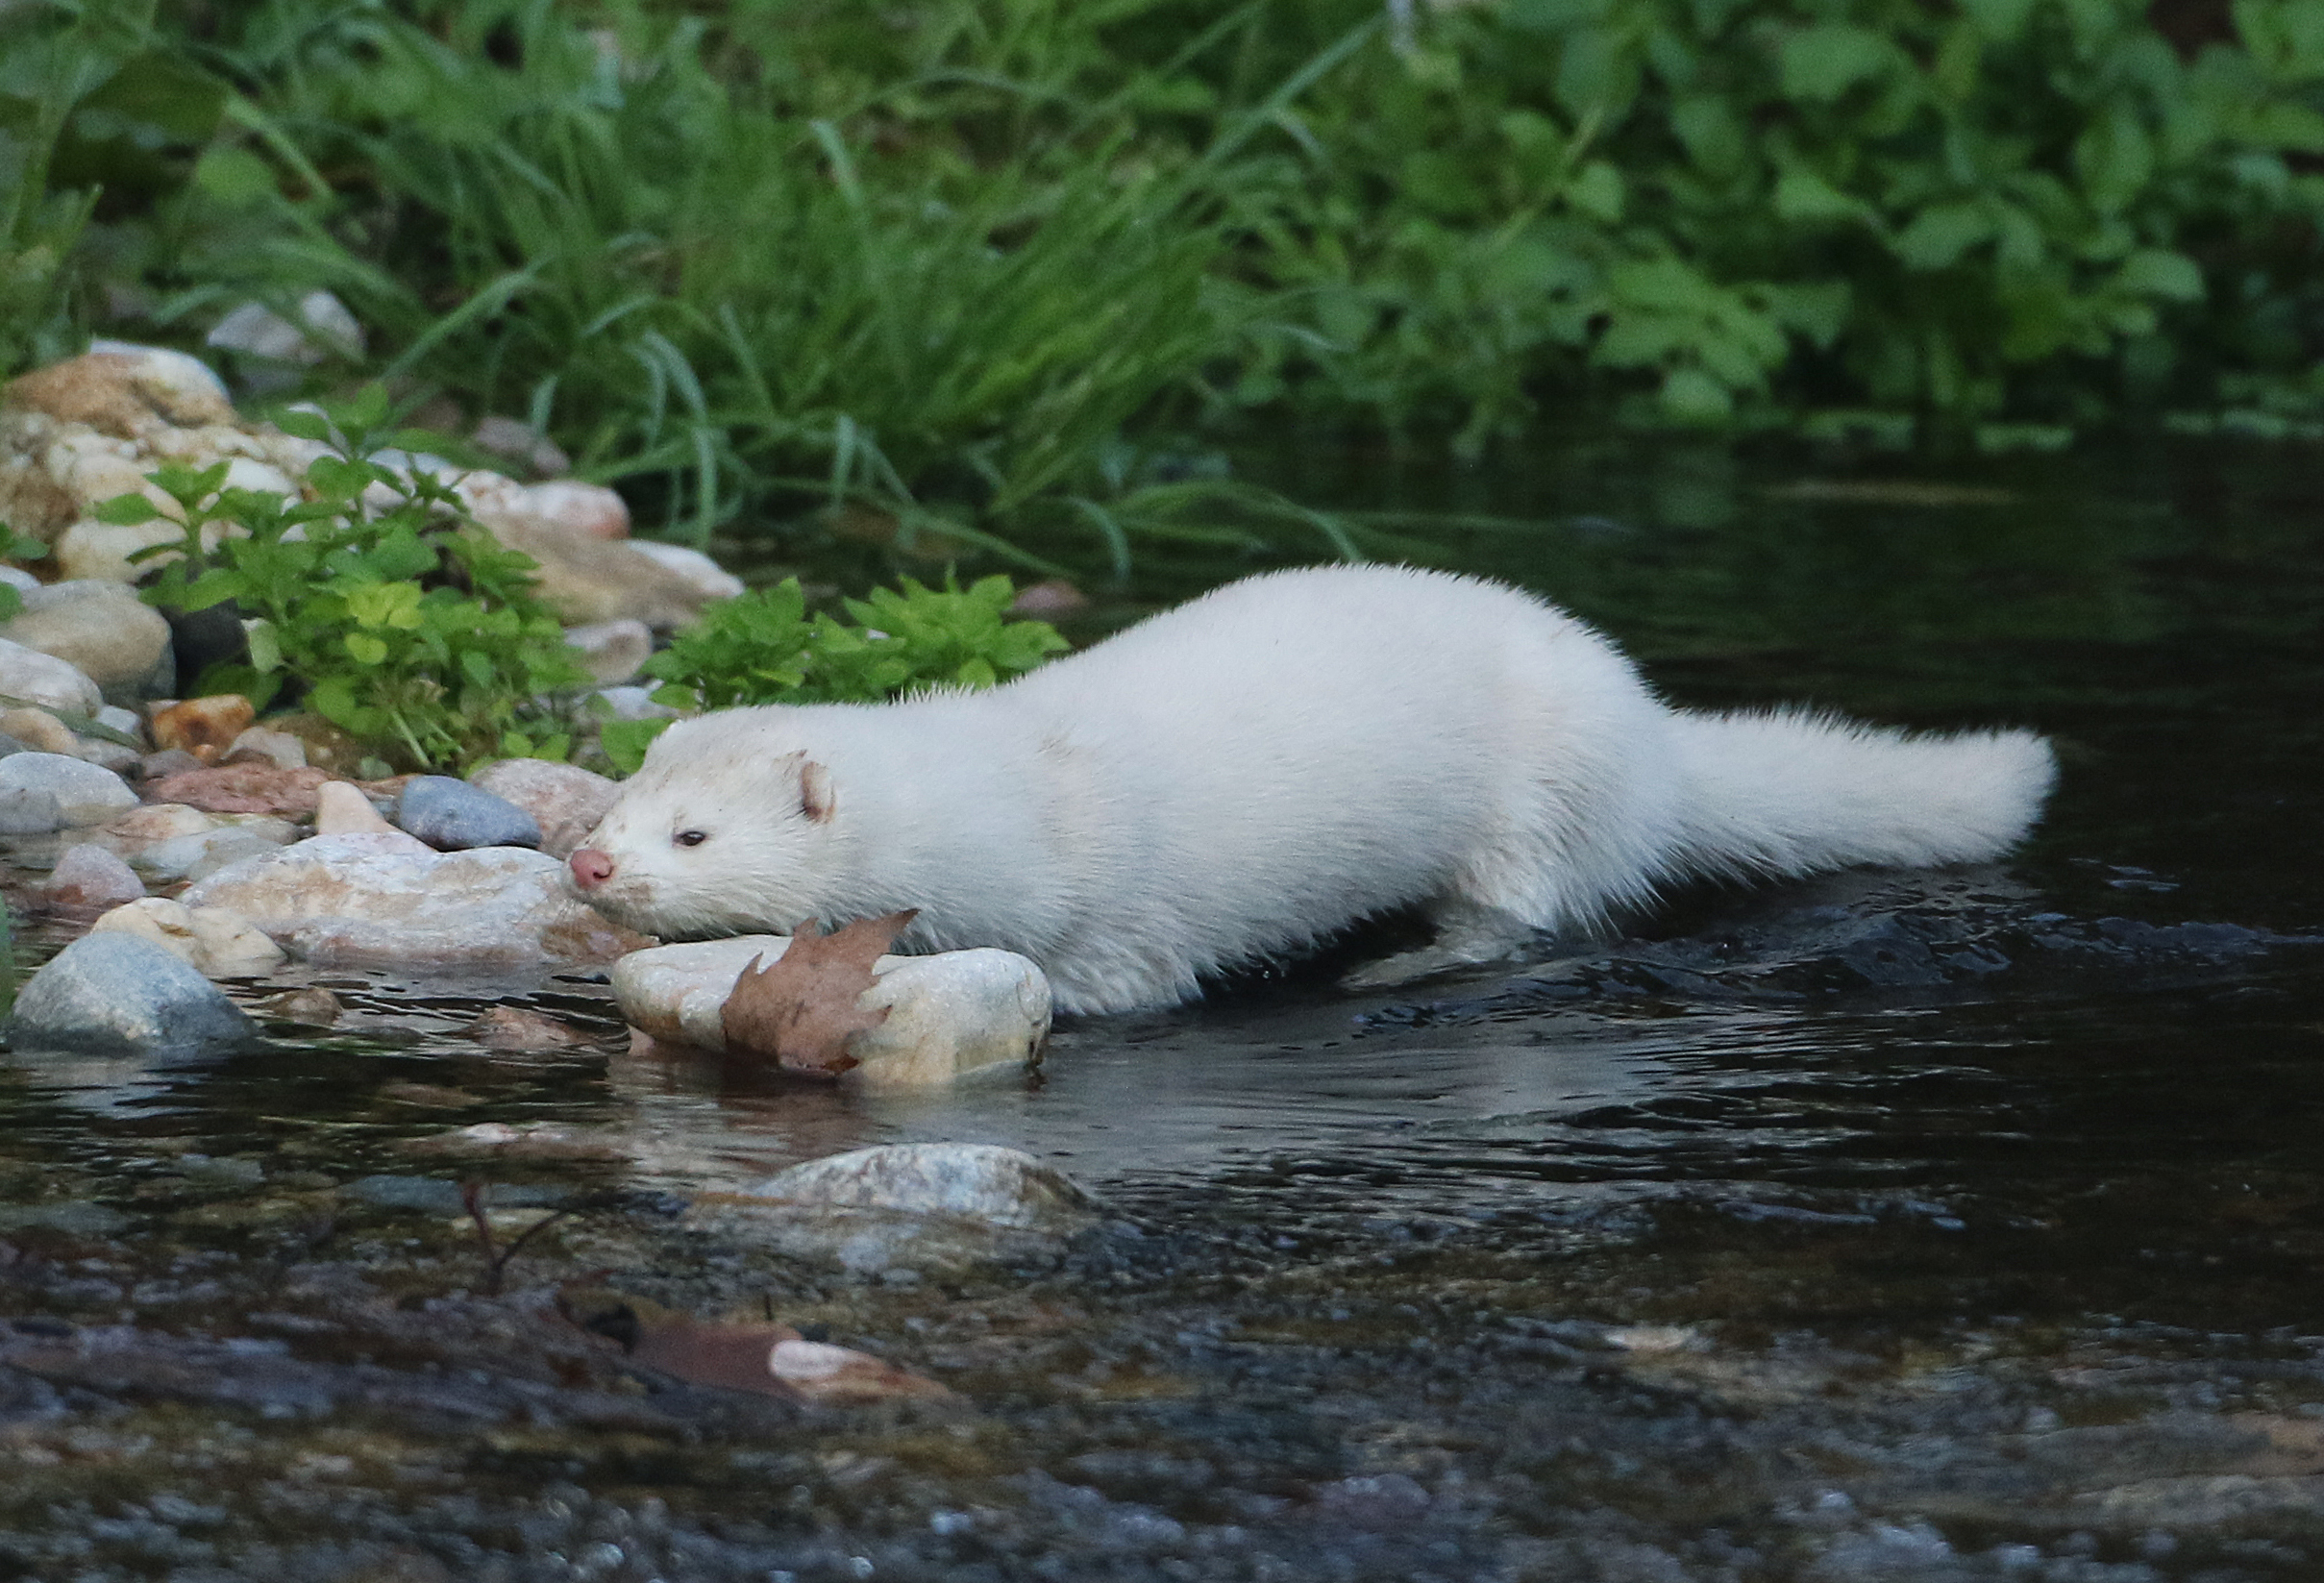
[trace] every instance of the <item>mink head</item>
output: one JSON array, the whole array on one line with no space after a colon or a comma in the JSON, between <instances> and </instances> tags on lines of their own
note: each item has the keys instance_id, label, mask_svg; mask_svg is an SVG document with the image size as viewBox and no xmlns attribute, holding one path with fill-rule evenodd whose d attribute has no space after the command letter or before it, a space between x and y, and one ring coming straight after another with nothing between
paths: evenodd
<instances>
[{"instance_id":1,"label":"mink head","mask_svg":"<svg viewBox=\"0 0 2324 1583\"><path fill-rule=\"evenodd\" d=\"M821 916L832 853L835 798L828 771L802 751L784 751L731 713L682 722L663 733L606 816L569 862L580 892L597 910L621 925L666 939L705 938L758 931L789 932L804 918Z\"/></svg>"}]
</instances>

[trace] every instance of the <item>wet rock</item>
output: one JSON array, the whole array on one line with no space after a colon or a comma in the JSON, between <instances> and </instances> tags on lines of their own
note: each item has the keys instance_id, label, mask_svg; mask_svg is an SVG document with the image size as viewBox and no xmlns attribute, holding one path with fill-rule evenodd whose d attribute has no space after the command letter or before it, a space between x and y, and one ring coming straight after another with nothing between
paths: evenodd
<instances>
[{"instance_id":1,"label":"wet rock","mask_svg":"<svg viewBox=\"0 0 2324 1583\"><path fill-rule=\"evenodd\" d=\"M69 847L61 854L39 893L41 901L53 909L84 913L107 910L145 896L145 884L118 854L98 844L83 843Z\"/></svg>"},{"instance_id":2,"label":"wet rock","mask_svg":"<svg viewBox=\"0 0 2324 1583\"><path fill-rule=\"evenodd\" d=\"M466 1036L491 1050L532 1051L567 1049L588 1042L587 1033L549 1014L517 1006L498 1005L486 1008L466 1030Z\"/></svg>"},{"instance_id":3,"label":"wet rock","mask_svg":"<svg viewBox=\"0 0 2324 1583\"><path fill-rule=\"evenodd\" d=\"M181 772L149 781L144 790L151 801L180 803L213 812L265 813L298 818L315 813L317 790L334 778L320 768L285 770L270 764L243 763Z\"/></svg>"},{"instance_id":4,"label":"wet rock","mask_svg":"<svg viewBox=\"0 0 2324 1583\"><path fill-rule=\"evenodd\" d=\"M1026 957L991 948L927 955L880 957L874 967L875 982L858 1002L867 1009L885 1006L889 1013L879 1025L850 1036L845 1051L859 1063L841 1081L864 1088L933 1087L979 1073L1020 1071L1036 1062L1051 1023L1051 994L1046 977ZM625 957L611 971L614 993L626 1019L655 1040L723 1051L723 1007L738 975L756 956L777 959L790 943L787 936L758 935L655 948Z\"/></svg>"},{"instance_id":5,"label":"wet rock","mask_svg":"<svg viewBox=\"0 0 2324 1583\"><path fill-rule=\"evenodd\" d=\"M45 709L30 707L11 707L0 711L0 731L33 751L78 757L78 740L69 729Z\"/></svg>"},{"instance_id":6,"label":"wet rock","mask_svg":"<svg viewBox=\"0 0 2324 1583\"><path fill-rule=\"evenodd\" d=\"M47 789L18 786L0 788L0 836L13 836L46 834L64 828L67 821L55 794Z\"/></svg>"},{"instance_id":7,"label":"wet rock","mask_svg":"<svg viewBox=\"0 0 2324 1583\"><path fill-rule=\"evenodd\" d=\"M245 916L223 907L190 908L178 902L157 897L146 897L110 910L91 925L91 933L120 932L147 940L165 949L209 977L247 977L267 974L285 960L284 953Z\"/></svg>"},{"instance_id":8,"label":"wet rock","mask_svg":"<svg viewBox=\"0 0 2324 1583\"><path fill-rule=\"evenodd\" d=\"M261 762L285 770L308 768L308 747L303 739L289 732L253 725L235 736L219 757L222 763Z\"/></svg>"},{"instance_id":9,"label":"wet rock","mask_svg":"<svg viewBox=\"0 0 2324 1583\"><path fill-rule=\"evenodd\" d=\"M23 613L0 627L0 637L67 662L97 685L106 700L130 704L170 690L176 678L169 622L122 582L104 580L72 580L22 591Z\"/></svg>"},{"instance_id":10,"label":"wet rock","mask_svg":"<svg viewBox=\"0 0 2324 1583\"><path fill-rule=\"evenodd\" d=\"M344 1008L337 996L329 990L318 986L309 986L284 994L267 1002L264 1007L270 1014L287 1021L314 1026L332 1026L337 1023Z\"/></svg>"},{"instance_id":11,"label":"wet rock","mask_svg":"<svg viewBox=\"0 0 2324 1583\"><path fill-rule=\"evenodd\" d=\"M91 714L105 703L98 685L70 662L16 642L0 637L0 695L15 704Z\"/></svg>"},{"instance_id":12,"label":"wet rock","mask_svg":"<svg viewBox=\"0 0 2324 1583\"><path fill-rule=\"evenodd\" d=\"M620 620L569 628L564 634L567 645L577 651L583 667L596 681L605 684L621 684L634 678L653 653L653 631L640 621Z\"/></svg>"},{"instance_id":13,"label":"wet rock","mask_svg":"<svg viewBox=\"0 0 2324 1583\"><path fill-rule=\"evenodd\" d=\"M72 943L33 976L18 997L10 1028L12 1047L19 1052L51 1049L165 1054L196 1053L243 1042L255 1031L250 1019L190 965L154 941L120 932L91 933Z\"/></svg>"},{"instance_id":14,"label":"wet rock","mask_svg":"<svg viewBox=\"0 0 2324 1583\"><path fill-rule=\"evenodd\" d=\"M836 1265L853 1274L907 1284L917 1274L952 1273L987 1264L1041 1257L1102 1219L1102 1205L1068 1177L1023 1151L989 1145L927 1144L871 1148L806 1162L748 1188L697 1205L690 1217L771 1247L785 1256Z\"/></svg>"},{"instance_id":15,"label":"wet rock","mask_svg":"<svg viewBox=\"0 0 2324 1583\"><path fill-rule=\"evenodd\" d=\"M150 722L153 742L159 750L180 749L205 764L216 761L235 739L253 724L256 711L249 698L229 694L170 703L154 710Z\"/></svg>"},{"instance_id":16,"label":"wet rock","mask_svg":"<svg viewBox=\"0 0 2324 1583\"><path fill-rule=\"evenodd\" d=\"M407 782L397 803L394 824L439 851L461 851L492 847L538 848L542 830L532 815L482 788L453 778L437 776L416 776Z\"/></svg>"},{"instance_id":17,"label":"wet rock","mask_svg":"<svg viewBox=\"0 0 2324 1583\"><path fill-rule=\"evenodd\" d=\"M0 799L14 790L45 792L54 798L66 827L100 824L137 804L137 797L116 774L77 758L47 753L26 753L0 759Z\"/></svg>"},{"instance_id":18,"label":"wet rock","mask_svg":"<svg viewBox=\"0 0 2324 1583\"><path fill-rule=\"evenodd\" d=\"M474 784L532 815L540 829L539 849L559 859L570 856L620 795L618 782L577 766L531 758L498 760L474 775Z\"/></svg>"},{"instance_id":19,"label":"wet rock","mask_svg":"<svg viewBox=\"0 0 2324 1583\"><path fill-rule=\"evenodd\" d=\"M462 970L577 960L606 960L637 946L639 937L612 926L569 893L562 863L536 851L501 847L451 853L432 853L399 831L382 835L323 835L232 865L194 884L183 898L189 906L228 906L250 917L275 941L307 961L341 964L394 964Z\"/></svg>"}]
</instances>

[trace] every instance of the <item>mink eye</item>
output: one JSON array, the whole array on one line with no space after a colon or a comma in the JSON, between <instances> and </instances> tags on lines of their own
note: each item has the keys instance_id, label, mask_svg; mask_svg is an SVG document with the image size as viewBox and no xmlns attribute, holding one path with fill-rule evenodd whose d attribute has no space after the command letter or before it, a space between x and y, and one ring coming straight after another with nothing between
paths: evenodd
<instances>
[{"instance_id":1,"label":"mink eye","mask_svg":"<svg viewBox=\"0 0 2324 1583\"><path fill-rule=\"evenodd\" d=\"M673 840L675 845L689 848L699 846L707 839L707 832L700 829L686 829L674 833Z\"/></svg>"}]
</instances>

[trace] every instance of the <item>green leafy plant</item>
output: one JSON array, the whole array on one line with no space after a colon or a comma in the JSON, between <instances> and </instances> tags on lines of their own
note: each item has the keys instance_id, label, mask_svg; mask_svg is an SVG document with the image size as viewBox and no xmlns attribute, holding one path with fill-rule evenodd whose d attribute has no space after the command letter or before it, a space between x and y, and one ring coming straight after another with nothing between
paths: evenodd
<instances>
[{"instance_id":1,"label":"green leafy plant","mask_svg":"<svg viewBox=\"0 0 2324 1583\"><path fill-rule=\"evenodd\" d=\"M308 469L310 499L291 504L270 493L222 487L228 465L161 467L150 481L177 506L184 538L139 553L145 557L176 554L143 593L149 603L190 613L232 602L248 636L248 659L214 666L195 682L191 694L242 693L262 708L293 687L304 705L403 768L457 767L497 754L563 757L571 740L541 701L587 681L556 621L532 595L530 558L502 547L468 518L456 494L440 479L390 469L368 459L387 412L384 393L375 387L327 420L312 413L285 413L286 431L334 447ZM126 525L153 522L165 514L144 495L122 495L98 507L99 520Z\"/></svg>"},{"instance_id":2,"label":"green leafy plant","mask_svg":"<svg viewBox=\"0 0 2324 1583\"><path fill-rule=\"evenodd\" d=\"M647 663L646 673L663 681L654 698L673 707L710 708L778 703L869 703L925 688L985 688L1028 671L1070 645L1047 622L1006 619L1016 590L1006 576L991 576L965 587L928 588L906 578L901 589L876 588L866 599L843 601L852 624L824 611L808 616L804 592L796 579L722 603ZM603 730L602 743L618 767L631 773L667 721L611 722Z\"/></svg>"}]
</instances>

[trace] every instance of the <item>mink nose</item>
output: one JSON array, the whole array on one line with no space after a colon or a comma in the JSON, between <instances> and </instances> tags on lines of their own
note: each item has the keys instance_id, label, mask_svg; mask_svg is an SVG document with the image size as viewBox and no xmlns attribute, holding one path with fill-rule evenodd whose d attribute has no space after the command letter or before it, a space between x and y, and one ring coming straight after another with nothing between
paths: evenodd
<instances>
[{"instance_id":1,"label":"mink nose","mask_svg":"<svg viewBox=\"0 0 2324 1583\"><path fill-rule=\"evenodd\" d=\"M582 848L574 852L569 860L569 866L577 883L584 890L602 883L613 875L615 867L613 859L605 853L594 849Z\"/></svg>"}]
</instances>

